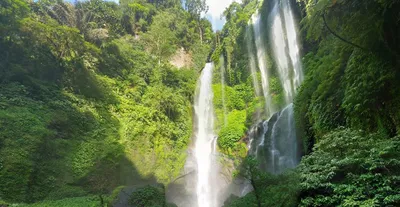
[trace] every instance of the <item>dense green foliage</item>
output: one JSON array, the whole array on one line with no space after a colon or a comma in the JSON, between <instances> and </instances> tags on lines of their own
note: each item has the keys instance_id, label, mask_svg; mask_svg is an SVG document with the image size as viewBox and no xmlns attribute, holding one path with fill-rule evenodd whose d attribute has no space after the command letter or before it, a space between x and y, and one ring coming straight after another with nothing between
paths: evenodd
<instances>
[{"instance_id":1,"label":"dense green foliage","mask_svg":"<svg viewBox=\"0 0 400 207\"><path fill-rule=\"evenodd\" d=\"M246 0L232 3L224 12L226 23L223 29L214 35L210 23L200 16L209 9L203 0L188 0L183 4L178 0L121 0L120 4L100 0L78 1L74 4L56 0L1 0L0 8L0 205L8 203L26 203L13 206L90 206L109 205L117 198L123 187L151 183L167 184L181 175L192 130L192 102L198 75L213 48L211 57L215 65L213 81L214 104L217 120L215 127L220 151L234 161L235 174L250 183L254 190L242 198L230 197L223 206L399 206L400 138L400 2L393 0L352 1L348 0L291 0L294 15L302 19L300 39L303 47L303 65L305 78L294 99L296 123L299 136L303 142L305 155L298 168L280 175L273 175L259 170L257 160L247 155L245 134L251 125L270 115L265 112L264 98L255 92L255 85L261 85L259 73L254 84L249 68L251 56L257 56L257 46L271 52L272 47L268 22L271 1ZM275 111L281 109L285 103L282 86L276 70L277 64L268 51L263 59L269 70L269 94ZM149 186L133 192L129 203L134 206L167 206L164 189ZM253 28L248 24L257 9L260 13L263 44L255 45ZM189 57L190 61L178 69L172 61L181 50Z\"/></svg>"},{"instance_id":2,"label":"dense green foliage","mask_svg":"<svg viewBox=\"0 0 400 207\"><path fill-rule=\"evenodd\" d=\"M304 59L306 77L295 102L298 121L303 136L310 139L305 139L306 145L310 150L311 144L317 139L328 132L340 126L362 129L371 132L379 131L391 136L397 135L399 127L399 107L400 101L398 97L400 88L398 84L400 75L399 70L399 58L400 50L395 42L400 40L399 4L392 1L368 1L352 3L348 1L320 1L314 5L315 1L303 1L306 6L307 15L302 21L304 29L310 42L308 52ZM317 39L319 44L311 44Z\"/></svg>"},{"instance_id":3,"label":"dense green foliage","mask_svg":"<svg viewBox=\"0 0 400 207\"><path fill-rule=\"evenodd\" d=\"M298 200L300 187L300 180L297 171L289 171L280 175L274 175L260 170L258 160L250 155L243 160L237 175L243 178L252 186L253 190L245 196L239 199L232 198L227 200L224 206L229 207L237 207L241 206L256 207L276 207L274 206L289 207L295 206L298 204Z\"/></svg>"},{"instance_id":4,"label":"dense green foliage","mask_svg":"<svg viewBox=\"0 0 400 207\"><path fill-rule=\"evenodd\" d=\"M396 206L400 205L400 196L398 191L400 162L399 163L400 149L400 142L399 137L389 139L385 136L381 134L367 134L346 129L332 132L321 139L314 149L314 153L304 158L300 166L300 170L302 178L301 189L302 198L300 206Z\"/></svg>"},{"instance_id":5,"label":"dense green foliage","mask_svg":"<svg viewBox=\"0 0 400 207\"><path fill-rule=\"evenodd\" d=\"M232 87L226 85L222 86L221 84L213 84L214 98L214 104L218 121L217 126L219 139L217 140L221 151L230 156L235 158L240 157L246 157L246 145L242 141L242 139L245 134L247 128L250 124L252 122L253 114L257 107L257 103L254 97L252 89L247 85L243 84ZM223 99L222 93L224 93L224 97Z\"/></svg>"},{"instance_id":6,"label":"dense green foliage","mask_svg":"<svg viewBox=\"0 0 400 207\"><path fill-rule=\"evenodd\" d=\"M139 184L145 180L151 182L167 183L180 175L186 156L185 150L190 140L192 124L192 111L191 106L200 64L205 62L213 36L209 21L196 18L183 9L179 1L122 1L121 5L97 0L77 2L75 5L55 0L40 0L35 2L19 1L1 1L0 6L0 193L0 199L9 202L33 202L46 199L51 201L36 205L79 206L90 206L94 203L101 203L97 195L95 201L82 196L93 194L107 194L118 186ZM191 64L180 70L168 62L178 48L183 48L192 58ZM57 201L68 197L82 197ZM200 38L199 27L203 31Z\"/></svg>"},{"instance_id":7,"label":"dense green foliage","mask_svg":"<svg viewBox=\"0 0 400 207\"><path fill-rule=\"evenodd\" d=\"M226 200L223 207L244 207L242 206L251 207L257 207L257 199L254 194L255 193L249 193L240 199L237 198L239 197L233 196L232 196Z\"/></svg>"},{"instance_id":8,"label":"dense green foliage","mask_svg":"<svg viewBox=\"0 0 400 207\"><path fill-rule=\"evenodd\" d=\"M143 207L176 207L176 205L175 204L167 203L166 200L165 193L165 189L164 187L156 186L148 186L141 188L137 189L130 195L129 204L130 206L134 207L138 206Z\"/></svg>"},{"instance_id":9,"label":"dense green foliage","mask_svg":"<svg viewBox=\"0 0 400 207\"><path fill-rule=\"evenodd\" d=\"M156 187L148 186L147 186L132 193L129 203L133 206L153 207L160 206L160 207L165 206L165 193L163 189L160 189Z\"/></svg>"}]
</instances>

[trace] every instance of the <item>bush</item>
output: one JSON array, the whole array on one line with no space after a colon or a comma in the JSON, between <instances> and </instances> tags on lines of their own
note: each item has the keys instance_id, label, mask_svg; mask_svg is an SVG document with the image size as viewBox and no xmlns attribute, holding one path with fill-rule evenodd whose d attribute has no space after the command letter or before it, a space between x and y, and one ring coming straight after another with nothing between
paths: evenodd
<instances>
[{"instance_id":1,"label":"bush","mask_svg":"<svg viewBox=\"0 0 400 207\"><path fill-rule=\"evenodd\" d=\"M400 156L400 137L389 139L385 136L380 134L365 134L361 132L348 129L340 129L332 132L323 137L315 146L312 154L304 158L299 168L301 176L301 201L300 206L400 206L400 198L398 192L398 184L400 181L400 163L398 159Z\"/></svg>"},{"instance_id":2,"label":"bush","mask_svg":"<svg viewBox=\"0 0 400 207\"><path fill-rule=\"evenodd\" d=\"M227 125L222 127L219 133L218 143L222 150L226 150L231 149L235 146L236 142L240 141L240 140L244 135L246 128L246 112L244 111L240 111L234 110L228 114L228 121Z\"/></svg>"},{"instance_id":3,"label":"bush","mask_svg":"<svg viewBox=\"0 0 400 207\"><path fill-rule=\"evenodd\" d=\"M135 207L137 206L144 207L161 207L165 206L166 201L165 198L165 194L164 189L159 187L148 186L143 188L137 190L137 191L133 192L129 200L129 204Z\"/></svg>"}]
</instances>

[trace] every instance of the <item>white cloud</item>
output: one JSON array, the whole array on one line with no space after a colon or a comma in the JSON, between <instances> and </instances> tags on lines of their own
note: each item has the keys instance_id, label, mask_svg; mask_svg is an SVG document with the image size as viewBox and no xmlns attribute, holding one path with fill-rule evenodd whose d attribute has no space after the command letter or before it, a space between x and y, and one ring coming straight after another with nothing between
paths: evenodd
<instances>
[{"instance_id":1,"label":"white cloud","mask_svg":"<svg viewBox=\"0 0 400 207\"><path fill-rule=\"evenodd\" d=\"M225 20L221 19L221 17L224 11L232 2L236 1L238 0L206 0L207 5L209 6L209 10L206 16L212 23L213 25L213 29L216 30L222 29L223 26L225 22Z\"/></svg>"}]
</instances>

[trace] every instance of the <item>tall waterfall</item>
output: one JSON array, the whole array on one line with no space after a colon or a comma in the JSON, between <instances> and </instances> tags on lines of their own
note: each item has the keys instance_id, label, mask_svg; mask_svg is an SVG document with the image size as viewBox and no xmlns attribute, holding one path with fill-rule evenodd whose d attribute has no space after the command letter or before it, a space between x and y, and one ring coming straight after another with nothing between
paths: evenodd
<instances>
[{"instance_id":1,"label":"tall waterfall","mask_svg":"<svg viewBox=\"0 0 400 207\"><path fill-rule=\"evenodd\" d=\"M253 39L253 35L251 31L252 26L252 22L249 22L249 23L246 29L246 39L247 51L249 58L249 62L250 72L252 77L253 85L255 92L256 96L261 96L261 90L258 83L257 70L257 66L256 59L253 53L254 47Z\"/></svg>"},{"instance_id":2,"label":"tall waterfall","mask_svg":"<svg viewBox=\"0 0 400 207\"><path fill-rule=\"evenodd\" d=\"M265 109L268 116L272 114L274 111L274 106L273 106L271 101L271 97L269 93L269 78L267 65L266 54L265 46L262 38L261 27L261 22L260 15L257 13L252 16L252 20L254 32L256 49L257 53L257 57L259 69L261 73L262 86L263 90L263 96L264 94L266 108Z\"/></svg>"},{"instance_id":3,"label":"tall waterfall","mask_svg":"<svg viewBox=\"0 0 400 207\"><path fill-rule=\"evenodd\" d=\"M265 170L275 174L281 173L288 169L296 167L300 160L298 141L296 136L294 119L293 106L292 102L297 89L300 85L303 77L296 27L289 0L270 0L272 2L268 18L268 22L264 22L257 11L252 17L252 26L254 30L254 42L256 46L258 67L262 76L263 94L266 100L266 115L271 118L259 123L250 129L247 136L249 137L249 154L256 156L260 163L260 167ZM269 90L271 70L274 70L279 78L284 94L286 107L278 112L275 110L283 106L273 106L271 102L271 95ZM267 62L268 57L267 50L273 60L275 68L269 68ZM249 54L250 66L252 62L252 55ZM251 41L248 40L248 48L251 48ZM269 40L268 48L265 44L266 40ZM252 74L253 69L250 67Z\"/></svg>"},{"instance_id":4,"label":"tall waterfall","mask_svg":"<svg viewBox=\"0 0 400 207\"><path fill-rule=\"evenodd\" d=\"M284 89L286 103L292 102L296 89L300 85L303 78L302 68L301 66L298 42L296 28L289 0L275 0L273 8L270 17L272 24L270 39L273 44L273 49L274 57L278 67L277 67L281 82Z\"/></svg>"},{"instance_id":5,"label":"tall waterfall","mask_svg":"<svg viewBox=\"0 0 400 207\"><path fill-rule=\"evenodd\" d=\"M303 73L301 61L300 56L300 52L295 23L289 0L285 0L282 2L283 6L283 11L285 19L285 25L289 49L289 53L291 61L293 68L293 74L292 81L293 79L294 90L296 90L300 85L303 79Z\"/></svg>"},{"instance_id":6,"label":"tall waterfall","mask_svg":"<svg viewBox=\"0 0 400 207\"><path fill-rule=\"evenodd\" d=\"M217 161L215 157L216 143L216 136L213 131L214 125L213 97L212 84L212 79L213 63L207 63L201 74L199 85L195 100L196 125L197 131L195 137L195 143L194 156L197 166L197 178L196 187L197 207L217 207L218 191L218 186L214 186L217 183L218 169Z\"/></svg>"},{"instance_id":7,"label":"tall waterfall","mask_svg":"<svg viewBox=\"0 0 400 207\"><path fill-rule=\"evenodd\" d=\"M222 206L223 202L230 196L231 191L229 191L230 181L223 169L219 166L220 160L224 158L217 153L217 137L214 131L214 127L215 117L213 105L213 95L212 84L214 67L213 63L207 63L201 73L197 86L194 103L194 113L193 138L192 136L193 143L187 152L187 157L184 169L181 176L171 183L167 189L167 200L175 204L180 207L217 207Z\"/></svg>"}]
</instances>

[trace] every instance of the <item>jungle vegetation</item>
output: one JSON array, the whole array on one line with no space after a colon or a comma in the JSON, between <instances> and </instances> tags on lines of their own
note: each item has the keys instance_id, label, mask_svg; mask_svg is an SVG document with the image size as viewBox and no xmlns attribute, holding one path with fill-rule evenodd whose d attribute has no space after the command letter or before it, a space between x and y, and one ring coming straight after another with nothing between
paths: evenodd
<instances>
[{"instance_id":1,"label":"jungle vegetation","mask_svg":"<svg viewBox=\"0 0 400 207\"><path fill-rule=\"evenodd\" d=\"M246 31L251 17L258 8L262 18L267 18L268 1L245 0L233 3L223 12L227 22L221 31L213 32L210 22L200 15L208 9L204 0L188 0L183 4L178 0L121 0L119 4L100 0L78 1L72 4L61 0L0 0L0 205L29 206L111 206L123 187L137 185L145 186L132 193L129 203L133 205L152 206L174 206L165 202L164 187L146 186L155 183L166 185L181 175L192 133L192 106L197 79L204 64L211 59L215 65L213 86L219 148L226 158L232 160L237 173L252 180L254 191L241 198L232 197L226 201L224 207L267 206L400 206L400 3L395 0L352 1L348 0L296 0L291 1L299 22L305 80L297 91L294 103L297 131L303 143L304 157L297 168L280 175L273 175L259 170L257 160L246 153L245 132L257 121L268 118L262 116L263 99L256 95L249 70L249 57L246 38L252 38ZM270 79L273 102L279 109L283 107L283 91L276 74L272 73ZM171 61L181 50L191 58L183 67L178 67Z\"/></svg>"},{"instance_id":2,"label":"jungle vegetation","mask_svg":"<svg viewBox=\"0 0 400 207\"><path fill-rule=\"evenodd\" d=\"M198 75L207 59L214 36L210 22L198 16L205 8L196 1L184 8L179 1L143 1L122 0L120 4L100 0L82 1L71 3L59 0L40 0L36 1L14 0L1 0L0 5L0 196L1 203L30 203L49 200L37 206L97 206L108 202L106 197L120 186L141 185L148 183L166 184L180 175L186 156L185 152L190 140L192 128L192 102ZM179 69L170 61L177 51L182 50L190 57L189 62ZM56 205L54 200L61 200Z\"/></svg>"}]
</instances>

